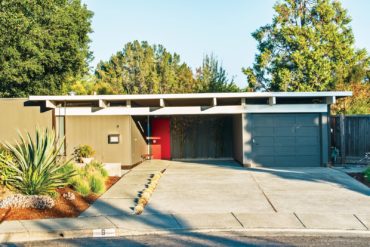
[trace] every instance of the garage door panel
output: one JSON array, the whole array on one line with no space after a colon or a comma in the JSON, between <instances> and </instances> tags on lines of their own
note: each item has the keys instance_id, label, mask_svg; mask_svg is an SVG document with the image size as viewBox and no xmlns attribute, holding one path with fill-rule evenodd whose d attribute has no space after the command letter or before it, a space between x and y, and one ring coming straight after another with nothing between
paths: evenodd
<instances>
[{"instance_id":1,"label":"garage door panel","mask_svg":"<svg viewBox=\"0 0 370 247\"><path fill-rule=\"evenodd\" d=\"M296 155L317 155L319 154L319 150L317 146L296 146L295 151Z\"/></svg>"},{"instance_id":2,"label":"garage door panel","mask_svg":"<svg viewBox=\"0 0 370 247\"><path fill-rule=\"evenodd\" d=\"M258 145L268 146L272 146L276 145L274 143L274 138L270 136L258 136L254 137L254 142Z\"/></svg>"},{"instance_id":3,"label":"garage door panel","mask_svg":"<svg viewBox=\"0 0 370 247\"><path fill-rule=\"evenodd\" d=\"M266 127L273 127L274 125L274 117L272 116L270 116L266 118L266 116L255 116L253 119L253 123L255 126Z\"/></svg>"},{"instance_id":4,"label":"garage door panel","mask_svg":"<svg viewBox=\"0 0 370 247\"><path fill-rule=\"evenodd\" d=\"M278 166L291 166L297 163L297 160L295 156L289 155L278 155L276 156L275 157L275 164Z\"/></svg>"},{"instance_id":5,"label":"garage door panel","mask_svg":"<svg viewBox=\"0 0 370 247\"><path fill-rule=\"evenodd\" d=\"M319 118L317 114L305 114L303 115L297 115L296 118L296 123L297 125L310 126L319 126Z\"/></svg>"},{"instance_id":6,"label":"garage door panel","mask_svg":"<svg viewBox=\"0 0 370 247\"><path fill-rule=\"evenodd\" d=\"M292 155L293 152L294 154L294 147L290 146L291 147L287 146L275 146L274 149L274 155Z\"/></svg>"},{"instance_id":7,"label":"garage door panel","mask_svg":"<svg viewBox=\"0 0 370 247\"><path fill-rule=\"evenodd\" d=\"M293 137L280 136L276 136L272 139L274 139L274 142L275 146L295 146L295 139L297 138Z\"/></svg>"},{"instance_id":8,"label":"garage door panel","mask_svg":"<svg viewBox=\"0 0 370 247\"><path fill-rule=\"evenodd\" d=\"M254 150L253 151L254 154L257 155L264 155L268 156L269 155L273 155L274 151L274 147L272 146L255 146Z\"/></svg>"},{"instance_id":9,"label":"garage door panel","mask_svg":"<svg viewBox=\"0 0 370 247\"><path fill-rule=\"evenodd\" d=\"M275 118L275 125L282 126L290 126L294 125L296 121L295 118L296 117L288 116L281 116L277 115Z\"/></svg>"},{"instance_id":10,"label":"garage door panel","mask_svg":"<svg viewBox=\"0 0 370 247\"><path fill-rule=\"evenodd\" d=\"M272 166L270 167L274 166L275 163L274 158L273 156L258 156L254 158L254 162L258 165L265 166Z\"/></svg>"},{"instance_id":11,"label":"garage door panel","mask_svg":"<svg viewBox=\"0 0 370 247\"><path fill-rule=\"evenodd\" d=\"M319 140L317 136L298 136L300 137L295 137L295 143L298 145L317 145L319 142Z\"/></svg>"},{"instance_id":12,"label":"garage door panel","mask_svg":"<svg viewBox=\"0 0 370 247\"><path fill-rule=\"evenodd\" d=\"M313 127L309 127L304 126L296 128L296 136L316 136L318 131L317 127L311 126Z\"/></svg>"},{"instance_id":13,"label":"garage door panel","mask_svg":"<svg viewBox=\"0 0 370 247\"><path fill-rule=\"evenodd\" d=\"M273 127L255 127L253 130L254 136L273 136L274 131Z\"/></svg>"},{"instance_id":14,"label":"garage door panel","mask_svg":"<svg viewBox=\"0 0 370 247\"><path fill-rule=\"evenodd\" d=\"M272 167L289 167L320 166L321 153L320 138L320 129L319 114L285 114L254 114L253 119L258 119L258 122L253 122L252 127L252 135L255 140L252 151L255 163L261 166ZM261 123L269 126L258 126L257 123ZM271 121L272 117L275 121Z\"/></svg>"},{"instance_id":15,"label":"garage door panel","mask_svg":"<svg viewBox=\"0 0 370 247\"><path fill-rule=\"evenodd\" d=\"M278 136L295 136L295 128L293 127L275 127L274 130L275 135Z\"/></svg>"}]
</instances>

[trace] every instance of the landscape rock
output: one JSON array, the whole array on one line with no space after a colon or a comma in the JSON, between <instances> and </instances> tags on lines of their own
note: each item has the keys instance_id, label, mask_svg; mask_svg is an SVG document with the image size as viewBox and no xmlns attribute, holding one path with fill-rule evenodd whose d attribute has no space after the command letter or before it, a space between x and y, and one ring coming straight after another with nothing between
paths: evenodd
<instances>
[{"instance_id":1,"label":"landscape rock","mask_svg":"<svg viewBox=\"0 0 370 247\"><path fill-rule=\"evenodd\" d=\"M75 200L75 194L71 192L66 192L68 193L64 193L63 196L66 200L72 201Z\"/></svg>"},{"instance_id":2,"label":"landscape rock","mask_svg":"<svg viewBox=\"0 0 370 247\"><path fill-rule=\"evenodd\" d=\"M2 200L0 200L0 208L28 208L45 209L49 209L55 207L55 203L53 199L49 196L43 195L31 195L13 194L15 195L11 195L6 198Z\"/></svg>"}]
</instances>

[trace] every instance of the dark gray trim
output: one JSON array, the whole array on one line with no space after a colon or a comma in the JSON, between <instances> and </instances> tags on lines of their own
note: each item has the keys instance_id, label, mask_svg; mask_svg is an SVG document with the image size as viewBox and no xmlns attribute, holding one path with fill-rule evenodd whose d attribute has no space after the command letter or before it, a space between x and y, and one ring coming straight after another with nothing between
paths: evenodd
<instances>
[{"instance_id":1,"label":"dark gray trim","mask_svg":"<svg viewBox=\"0 0 370 247\"><path fill-rule=\"evenodd\" d=\"M243 140L243 144L242 142L243 148L243 165L250 166L252 165L252 130L253 118L253 114L244 113L242 114Z\"/></svg>"},{"instance_id":2,"label":"dark gray trim","mask_svg":"<svg viewBox=\"0 0 370 247\"><path fill-rule=\"evenodd\" d=\"M329 122L328 113L321 113L321 120L320 118L321 126L320 125L321 133L321 166L326 167L328 166L329 152L329 147L328 149L329 143L329 136L330 132L329 128Z\"/></svg>"}]
</instances>

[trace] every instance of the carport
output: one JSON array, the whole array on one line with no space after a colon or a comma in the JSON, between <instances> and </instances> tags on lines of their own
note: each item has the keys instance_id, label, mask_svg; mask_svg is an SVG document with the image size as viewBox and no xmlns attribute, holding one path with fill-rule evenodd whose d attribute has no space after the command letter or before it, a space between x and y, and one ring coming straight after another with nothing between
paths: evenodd
<instances>
[{"instance_id":1,"label":"carport","mask_svg":"<svg viewBox=\"0 0 370 247\"><path fill-rule=\"evenodd\" d=\"M135 151L137 157L148 155L156 159L234 159L244 166L281 167L309 167L326 166L328 162L328 143L329 129L328 124L331 104L335 103L337 98L352 96L350 92L247 92L245 93L210 93L188 94L136 95L101 95L79 96L30 96L29 101L44 102L46 108L52 109L56 118L70 117L74 116L85 117L90 116L89 123L96 118L104 116L130 117L135 124L129 124L130 133L119 132L116 136L125 135L131 143L131 150ZM57 131L67 134L66 144L68 147L68 126L61 129L59 125ZM109 136L114 128L105 129L105 127L98 131ZM109 119L103 118L101 122L111 121L108 125L114 126L117 118ZM109 144L96 153L107 152L113 145ZM147 146L138 148L139 143ZM75 123L83 120L78 118ZM77 140L84 141L82 137Z\"/></svg>"}]
</instances>

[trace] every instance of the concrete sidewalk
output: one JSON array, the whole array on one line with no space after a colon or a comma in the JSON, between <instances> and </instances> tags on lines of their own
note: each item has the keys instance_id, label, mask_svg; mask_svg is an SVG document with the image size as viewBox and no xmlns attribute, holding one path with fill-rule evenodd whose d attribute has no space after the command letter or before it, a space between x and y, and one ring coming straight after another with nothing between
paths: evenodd
<instances>
[{"instance_id":1,"label":"concrete sidewalk","mask_svg":"<svg viewBox=\"0 0 370 247\"><path fill-rule=\"evenodd\" d=\"M55 239L93 237L107 237L149 234L172 233L182 231L243 231L250 235L274 235L274 234L291 236L294 235L329 235L341 236L345 235L364 236L370 237L370 215L332 214L334 215L322 214L257 213L211 213L209 214L148 214L139 216L133 215L127 215L105 216L58 219L29 220L19 221L7 221L0 224L0 242L18 242Z\"/></svg>"}]
</instances>

